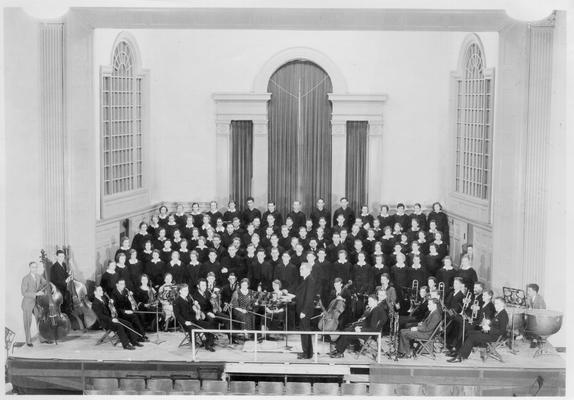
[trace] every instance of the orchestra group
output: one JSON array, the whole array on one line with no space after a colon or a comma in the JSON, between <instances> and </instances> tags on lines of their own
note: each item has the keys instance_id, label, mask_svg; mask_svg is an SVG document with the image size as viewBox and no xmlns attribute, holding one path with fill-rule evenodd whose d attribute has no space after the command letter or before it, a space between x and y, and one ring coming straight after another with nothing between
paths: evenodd
<instances>
[{"instance_id":1,"label":"orchestra group","mask_svg":"<svg viewBox=\"0 0 574 400\"><path fill-rule=\"evenodd\" d=\"M133 350L148 340L147 333L172 327L189 331L207 329L267 330L271 335L279 330L324 331L326 340L331 341L331 357L339 359L350 346L359 349L361 336L342 335L336 340L329 340L337 331L380 332L394 336L397 357L411 357L416 339L428 339L442 322L446 322L446 350L450 362L461 362L469 356L474 346L494 341L506 332L508 321L504 298L497 297L480 282L473 267L473 245L466 245L457 268L449 255L449 223L440 203L434 203L427 216L418 202L408 215L402 202L391 215L388 205L382 206L378 215L373 216L365 205L357 216L345 198L340 198L340 206L331 214L321 198L307 217L299 201L293 202L291 211L283 217L271 200L262 214L255 206L253 198L247 198L245 210L239 211L231 200L223 213L216 202L211 202L209 211L201 213L199 203L193 203L190 214L185 213L183 203L171 214L165 205L150 220L141 222L133 239L124 238L113 260L109 261L93 294L91 306L102 328L116 332L124 348ZM22 283L24 321L27 345L32 346L30 331L35 296L39 296L47 278L63 295L62 311L69 314L72 303L68 284L71 278L63 250L58 252L45 277L38 273L37 262L31 262ZM534 308L546 308L535 283L528 286L528 304ZM314 357L311 335L302 334L300 360ZM202 344L207 351L215 351L215 334L202 333ZM232 334L231 341L251 340L252 335Z\"/></svg>"}]
</instances>

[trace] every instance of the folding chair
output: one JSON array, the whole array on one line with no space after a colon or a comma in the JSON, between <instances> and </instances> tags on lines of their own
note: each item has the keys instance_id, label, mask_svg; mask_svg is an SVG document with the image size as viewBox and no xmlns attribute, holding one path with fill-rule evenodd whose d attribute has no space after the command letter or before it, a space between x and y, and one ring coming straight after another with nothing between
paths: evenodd
<instances>
[{"instance_id":1,"label":"folding chair","mask_svg":"<svg viewBox=\"0 0 574 400\"><path fill-rule=\"evenodd\" d=\"M184 333L184 338L183 338L178 346L178 348L188 345L191 345L192 340L191 339L190 335L190 331L178 321L178 324ZM196 339L198 344L198 348L204 345L204 341L201 333L196 333Z\"/></svg>"},{"instance_id":2,"label":"folding chair","mask_svg":"<svg viewBox=\"0 0 574 400\"><path fill-rule=\"evenodd\" d=\"M115 332L111 330L106 330L102 337L98 339L96 345L100 345L105 342L109 342L114 346L116 346L120 341L119 337L116 332Z\"/></svg>"},{"instance_id":3,"label":"folding chair","mask_svg":"<svg viewBox=\"0 0 574 400\"><path fill-rule=\"evenodd\" d=\"M485 347L486 357L483 357L483 362L485 362L487 358L492 358L500 362L504 362L501 355L498 351L498 349L505 346L507 342L506 335L500 335L495 342L486 343Z\"/></svg>"},{"instance_id":4,"label":"folding chair","mask_svg":"<svg viewBox=\"0 0 574 400\"><path fill-rule=\"evenodd\" d=\"M436 339L441 336L442 330L442 323L438 323L432 332L428 339L424 339L416 338L414 340L418 347L413 353L415 357L421 355L427 356L432 359L436 359L436 353L435 349ZM449 324L447 321L447 328Z\"/></svg>"}]
</instances>

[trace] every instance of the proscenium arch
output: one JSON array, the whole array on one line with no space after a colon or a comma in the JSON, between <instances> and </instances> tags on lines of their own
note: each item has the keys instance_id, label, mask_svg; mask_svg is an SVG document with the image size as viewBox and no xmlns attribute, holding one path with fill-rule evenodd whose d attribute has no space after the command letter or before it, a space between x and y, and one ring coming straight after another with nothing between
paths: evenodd
<instances>
[{"instance_id":1,"label":"proscenium arch","mask_svg":"<svg viewBox=\"0 0 574 400\"><path fill-rule=\"evenodd\" d=\"M293 47L282 51L274 55L265 63L256 76L252 88L253 92L263 93L267 92L267 86L272 75L282 66L290 62L299 60L312 62L325 71L330 78L332 83L333 93L342 94L347 94L347 83L343 75L337 65L326 55L314 49L306 47Z\"/></svg>"}]
</instances>

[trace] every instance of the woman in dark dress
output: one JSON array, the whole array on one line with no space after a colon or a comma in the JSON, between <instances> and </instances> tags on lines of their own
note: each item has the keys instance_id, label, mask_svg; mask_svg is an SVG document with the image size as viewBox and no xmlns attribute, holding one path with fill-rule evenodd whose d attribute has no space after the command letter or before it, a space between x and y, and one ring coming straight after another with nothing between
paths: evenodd
<instances>
[{"instance_id":1,"label":"woman in dark dress","mask_svg":"<svg viewBox=\"0 0 574 400\"><path fill-rule=\"evenodd\" d=\"M437 272L441 268L443 257L438 253L435 245L431 244L429 247L430 250L428 255L425 256L425 266L430 276L436 276Z\"/></svg>"},{"instance_id":2,"label":"woman in dark dress","mask_svg":"<svg viewBox=\"0 0 574 400\"><path fill-rule=\"evenodd\" d=\"M424 255L428 254L429 252L429 244L427 240L426 233L423 231L419 231L418 234L418 240L420 252Z\"/></svg>"},{"instance_id":3,"label":"woman in dark dress","mask_svg":"<svg viewBox=\"0 0 574 400\"><path fill-rule=\"evenodd\" d=\"M448 255L448 247L447 243L442 240L442 234L439 230L435 234L435 239L433 243L435 245L437 252L441 257L441 259Z\"/></svg>"},{"instance_id":4,"label":"woman in dark dress","mask_svg":"<svg viewBox=\"0 0 574 400\"><path fill-rule=\"evenodd\" d=\"M377 218L380 222L380 227L384 230L387 226L391 228L391 230L394 222L393 216L389 214L389 206L387 205L383 205L382 204L380 213L377 217Z\"/></svg>"},{"instance_id":5,"label":"woman in dark dress","mask_svg":"<svg viewBox=\"0 0 574 400\"><path fill-rule=\"evenodd\" d=\"M165 205L161 205L159 209L158 222L161 227L166 227L168 223L169 218L168 209Z\"/></svg>"},{"instance_id":6,"label":"woman in dark dress","mask_svg":"<svg viewBox=\"0 0 574 400\"><path fill-rule=\"evenodd\" d=\"M384 234L381 238L382 252L387 255L390 255L393 251L395 243L395 239L393 235L392 234L391 227L387 225L384 229Z\"/></svg>"},{"instance_id":7,"label":"woman in dark dress","mask_svg":"<svg viewBox=\"0 0 574 400\"><path fill-rule=\"evenodd\" d=\"M159 217L156 215L152 215L150 223L147 229L148 234L150 235L152 240L155 240L159 234L159 229L160 231L161 227L159 224Z\"/></svg>"},{"instance_id":8,"label":"woman in dark dress","mask_svg":"<svg viewBox=\"0 0 574 400\"><path fill-rule=\"evenodd\" d=\"M118 277L118 280L123 279L125 282L126 286L129 290L133 290L133 287L129 270L126 264L126 257L125 253L118 253L118 259L116 265L116 273Z\"/></svg>"},{"instance_id":9,"label":"woman in dark dress","mask_svg":"<svg viewBox=\"0 0 574 400\"><path fill-rule=\"evenodd\" d=\"M157 288L163 283L163 276L165 268L165 264L161 261L160 256L160 251L154 249L152 255L152 259L144 265L144 271L151 281L152 287Z\"/></svg>"},{"instance_id":10,"label":"woman in dark dress","mask_svg":"<svg viewBox=\"0 0 574 400\"><path fill-rule=\"evenodd\" d=\"M254 292L249 287L249 280L245 278L240 281L240 286L233 294L231 300L231 304L233 312L233 318L239 321L243 322L242 327L246 330L253 330L255 327L255 315L252 313L255 300Z\"/></svg>"},{"instance_id":11,"label":"woman in dark dress","mask_svg":"<svg viewBox=\"0 0 574 400\"><path fill-rule=\"evenodd\" d=\"M152 237L147 230L148 226L146 222L141 222L139 226L139 232L136 233L132 241L132 246L131 244L132 249L135 249L138 253L139 258L141 258L143 251L145 247L145 242L152 239Z\"/></svg>"},{"instance_id":12,"label":"woman in dark dress","mask_svg":"<svg viewBox=\"0 0 574 400\"><path fill-rule=\"evenodd\" d=\"M433 209L428 215L427 219L430 225L430 221L435 220L437 229L443 233L443 238L445 242L449 243L449 231L448 216L443 211L442 205L438 202L435 202L432 207Z\"/></svg>"},{"instance_id":13,"label":"woman in dark dress","mask_svg":"<svg viewBox=\"0 0 574 400\"><path fill-rule=\"evenodd\" d=\"M181 262L182 262L182 265L186 266L189 264L190 260L190 251L188 247L188 242L185 238L180 243L179 253ZM179 283L183 283L185 282L181 282Z\"/></svg>"},{"instance_id":14,"label":"woman in dark dress","mask_svg":"<svg viewBox=\"0 0 574 400\"><path fill-rule=\"evenodd\" d=\"M116 264L114 260L110 260L107 267L106 271L102 275L100 285L105 293L109 296L111 295L112 291L116 288L116 284L118 280L118 275L115 270L116 268Z\"/></svg>"},{"instance_id":15,"label":"woman in dark dress","mask_svg":"<svg viewBox=\"0 0 574 400\"><path fill-rule=\"evenodd\" d=\"M133 287L137 287L138 283L140 282L140 278L143 273L143 264L138 258L138 253L134 248L130 252L130 257L126 263L129 273L129 278Z\"/></svg>"},{"instance_id":16,"label":"woman in dark dress","mask_svg":"<svg viewBox=\"0 0 574 400\"><path fill-rule=\"evenodd\" d=\"M461 264L459 269L456 275L457 276L462 278L464 283L468 290L473 291L474 283L478 281L478 277L476 272L470 264L468 256L463 255L461 259Z\"/></svg>"},{"instance_id":17,"label":"woman in dark dress","mask_svg":"<svg viewBox=\"0 0 574 400\"><path fill-rule=\"evenodd\" d=\"M228 204L228 209L223 215L223 222L227 224L231 224L234 218L238 218L240 217L239 213L236 208L236 204L235 201L231 200Z\"/></svg>"},{"instance_id":18,"label":"woman in dark dress","mask_svg":"<svg viewBox=\"0 0 574 400\"><path fill-rule=\"evenodd\" d=\"M443 283L445 287L447 292L453 287L453 282L454 278L457 274L457 270L453 269L452 262L450 256L446 256L443 260L444 265L437 273L436 277L439 285Z\"/></svg>"},{"instance_id":19,"label":"woman in dark dress","mask_svg":"<svg viewBox=\"0 0 574 400\"><path fill-rule=\"evenodd\" d=\"M141 263L145 266L147 262L151 261L152 257L153 249L153 245L152 241L148 240L149 241L146 241L144 245L144 249L139 259Z\"/></svg>"},{"instance_id":20,"label":"woman in dark dress","mask_svg":"<svg viewBox=\"0 0 574 400\"><path fill-rule=\"evenodd\" d=\"M150 285L148 276L142 273L139 284L133 291L134 300L138 303L138 311L148 311L155 312L158 305L155 290ZM149 331L155 330L155 314L149 314L140 314L140 318L144 323L144 327Z\"/></svg>"}]
</instances>

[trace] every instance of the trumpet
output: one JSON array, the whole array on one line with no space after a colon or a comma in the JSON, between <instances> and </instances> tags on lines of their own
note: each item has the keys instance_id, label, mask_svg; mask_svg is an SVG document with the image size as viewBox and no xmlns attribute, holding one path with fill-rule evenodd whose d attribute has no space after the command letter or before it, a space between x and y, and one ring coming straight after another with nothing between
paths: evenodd
<instances>
[{"instance_id":1,"label":"trumpet","mask_svg":"<svg viewBox=\"0 0 574 400\"><path fill-rule=\"evenodd\" d=\"M471 306L472 312L470 322L472 323L477 317L478 316L479 304L478 300L474 300L472 307Z\"/></svg>"},{"instance_id":2,"label":"trumpet","mask_svg":"<svg viewBox=\"0 0 574 400\"><path fill-rule=\"evenodd\" d=\"M464 316L465 313L470 303L472 296L472 295L471 291L467 291L466 294L465 298L463 299L462 308L459 315Z\"/></svg>"}]
</instances>

